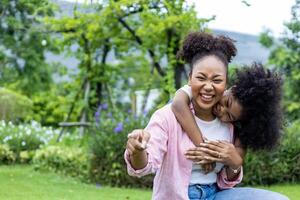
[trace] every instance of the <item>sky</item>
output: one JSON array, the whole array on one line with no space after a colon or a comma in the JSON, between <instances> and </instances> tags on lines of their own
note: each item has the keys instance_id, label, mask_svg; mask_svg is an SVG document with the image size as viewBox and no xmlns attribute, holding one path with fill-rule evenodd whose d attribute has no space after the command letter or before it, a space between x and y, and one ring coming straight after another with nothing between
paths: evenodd
<instances>
[{"instance_id":1,"label":"sky","mask_svg":"<svg viewBox=\"0 0 300 200\"><path fill-rule=\"evenodd\" d=\"M208 27L214 29L219 29L228 31L232 31L251 34L257 35L265 29L270 29L275 36L280 36L284 29L283 23L290 21L291 15L291 7L295 4L295 0L246 0L247 4L242 2L246 1L244 0L185 0L190 4L194 4L199 17L204 18L209 18L215 15L216 17L214 21L209 22ZM65 0L72 2L89 2L92 0Z\"/></svg>"}]
</instances>

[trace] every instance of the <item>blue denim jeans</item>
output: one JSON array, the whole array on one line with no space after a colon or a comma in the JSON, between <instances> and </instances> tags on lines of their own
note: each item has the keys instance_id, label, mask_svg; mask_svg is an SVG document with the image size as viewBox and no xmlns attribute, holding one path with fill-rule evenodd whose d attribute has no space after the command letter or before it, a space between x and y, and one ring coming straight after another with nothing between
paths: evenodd
<instances>
[{"instance_id":1,"label":"blue denim jeans","mask_svg":"<svg viewBox=\"0 0 300 200\"><path fill-rule=\"evenodd\" d=\"M199 184L195 185L190 185L188 189L188 195L190 200L289 200L289 198L279 193L266 190L262 189L253 188L239 187L234 188L225 190L218 190L216 184L208 185L202 185Z\"/></svg>"},{"instance_id":2,"label":"blue denim jeans","mask_svg":"<svg viewBox=\"0 0 300 200\"><path fill-rule=\"evenodd\" d=\"M289 198L279 193L267 190L254 188L241 187L237 187L235 188L224 190L219 191L215 196L214 200L289 200Z\"/></svg>"},{"instance_id":3,"label":"blue denim jeans","mask_svg":"<svg viewBox=\"0 0 300 200\"><path fill-rule=\"evenodd\" d=\"M216 194L218 191L217 185L216 184L204 185L197 184L193 185L190 185L188 189L188 195L190 200L212 200L214 199Z\"/></svg>"}]
</instances>

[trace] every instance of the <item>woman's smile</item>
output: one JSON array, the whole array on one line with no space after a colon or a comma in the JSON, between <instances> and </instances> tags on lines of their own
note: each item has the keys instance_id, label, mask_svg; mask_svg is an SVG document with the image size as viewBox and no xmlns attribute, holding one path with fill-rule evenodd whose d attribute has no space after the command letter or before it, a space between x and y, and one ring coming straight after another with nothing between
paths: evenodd
<instances>
[{"instance_id":1,"label":"woman's smile","mask_svg":"<svg viewBox=\"0 0 300 200\"><path fill-rule=\"evenodd\" d=\"M204 93L200 93L201 100L205 103L211 103L214 99L215 95L211 94Z\"/></svg>"}]
</instances>

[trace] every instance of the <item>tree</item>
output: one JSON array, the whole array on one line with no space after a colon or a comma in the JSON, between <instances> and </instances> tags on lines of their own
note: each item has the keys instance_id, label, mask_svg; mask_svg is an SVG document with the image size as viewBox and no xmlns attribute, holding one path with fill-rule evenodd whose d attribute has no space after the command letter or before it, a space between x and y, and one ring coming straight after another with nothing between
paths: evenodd
<instances>
[{"instance_id":1,"label":"tree","mask_svg":"<svg viewBox=\"0 0 300 200\"><path fill-rule=\"evenodd\" d=\"M15 0L1 0L0 3L0 54L0 82L2 86L8 86L22 92L24 94L30 95L35 92L48 88L51 81L51 70L49 66L45 61L44 53L47 48L52 48L49 44L50 39L49 35L44 30L42 20L43 16L52 16L54 8L47 0L29 0L25 1Z\"/></svg>"},{"instance_id":2,"label":"tree","mask_svg":"<svg viewBox=\"0 0 300 200\"><path fill-rule=\"evenodd\" d=\"M292 16L291 21L285 24L286 29L283 35L277 43L274 38L270 33L271 32L266 32L261 35L261 41L263 45L271 49L271 53L269 59L269 63L279 68L283 73L285 77L284 96L284 107L286 112L290 120L298 119L300 115L300 0L296 0L295 4L292 8Z\"/></svg>"},{"instance_id":3,"label":"tree","mask_svg":"<svg viewBox=\"0 0 300 200\"><path fill-rule=\"evenodd\" d=\"M178 89L182 83L182 77L187 75L183 63L178 61L176 58L176 54L180 46L180 43L186 34L191 31L197 31L203 28L208 19L201 19L197 18L196 13L193 6L187 5L184 0L176 0L172 1L160 0L145 0L141 1L133 0L129 0L125 1L110 1L108 8L124 29L123 34L131 40L127 41L137 50L145 53L145 55L151 59L149 65L152 74L156 70L158 74L166 79L166 86L164 89L169 92L174 92L174 87Z\"/></svg>"},{"instance_id":4,"label":"tree","mask_svg":"<svg viewBox=\"0 0 300 200\"><path fill-rule=\"evenodd\" d=\"M155 81L162 82L160 85L163 90L169 93L174 91L175 81L177 89L182 83L181 77L186 74L184 65L175 58L182 39L189 31L198 30L209 20L203 19L198 19L193 6L187 6L183 0L169 1L155 1L145 0L141 1L133 0L128 0L124 1L104 1L97 5L92 5L86 9L75 9L73 16L60 18L49 18L47 22L53 32L62 33L63 37L59 37L62 50L70 49L74 43L78 45L76 52L69 51L80 60L79 68L80 72L75 79L78 83L78 99L84 99L81 119L91 117L92 111L100 104L107 101L111 106L113 110L116 105L115 98L118 92L113 88L117 88L120 83L127 83L128 78L132 77L136 79L136 87L144 89L149 89ZM114 61L108 60L110 54ZM159 80L153 80L155 76ZM76 98L73 102L78 102Z\"/></svg>"}]
</instances>

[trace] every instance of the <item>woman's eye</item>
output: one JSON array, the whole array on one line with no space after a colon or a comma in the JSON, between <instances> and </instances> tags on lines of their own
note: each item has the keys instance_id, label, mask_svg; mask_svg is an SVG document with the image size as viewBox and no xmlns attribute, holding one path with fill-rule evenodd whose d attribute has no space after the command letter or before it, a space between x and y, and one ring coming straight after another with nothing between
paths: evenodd
<instances>
[{"instance_id":1,"label":"woman's eye","mask_svg":"<svg viewBox=\"0 0 300 200\"><path fill-rule=\"evenodd\" d=\"M218 80L213 80L214 83L221 83L223 81L220 79L216 79Z\"/></svg>"},{"instance_id":2,"label":"woman's eye","mask_svg":"<svg viewBox=\"0 0 300 200\"><path fill-rule=\"evenodd\" d=\"M197 79L201 81L205 80L205 78L203 77L196 77Z\"/></svg>"}]
</instances>

